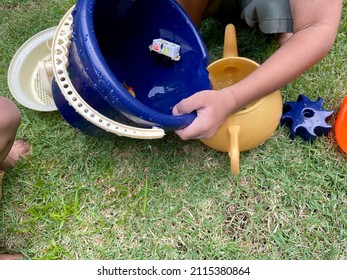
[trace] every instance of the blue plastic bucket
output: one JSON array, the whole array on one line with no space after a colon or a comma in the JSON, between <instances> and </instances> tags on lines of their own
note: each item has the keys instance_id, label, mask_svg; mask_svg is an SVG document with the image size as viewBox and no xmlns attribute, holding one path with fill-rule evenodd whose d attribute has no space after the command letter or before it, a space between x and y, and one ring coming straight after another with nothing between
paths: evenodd
<instances>
[{"instance_id":1,"label":"blue plastic bucket","mask_svg":"<svg viewBox=\"0 0 347 280\"><path fill-rule=\"evenodd\" d=\"M78 0L73 12L72 37L71 44L69 48L69 77L73 85L85 102L108 118L127 125L142 127L158 127L168 130L178 129L188 126L195 118L195 113L178 116L172 115L172 109L175 104L198 91L211 88L209 77L206 69L209 63L207 50L199 33L188 16L174 0L98 0ZM98 134L100 129L88 121L71 107L61 94L59 87L53 82L53 95L57 108L66 120L75 128L87 134ZM165 55L153 51L150 47L155 39L160 39L179 47L179 60L175 60Z\"/></svg>"}]
</instances>

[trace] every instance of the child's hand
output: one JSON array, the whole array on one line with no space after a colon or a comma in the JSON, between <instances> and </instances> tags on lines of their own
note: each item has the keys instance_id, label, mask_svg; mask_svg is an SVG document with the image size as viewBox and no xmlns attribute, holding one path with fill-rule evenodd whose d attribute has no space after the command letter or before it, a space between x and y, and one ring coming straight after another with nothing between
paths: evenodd
<instances>
[{"instance_id":1,"label":"child's hand","mask_svg":"<svg viewBox=\"0 0 347 280\"><path fill-rule=\"evenodd\" d=\"M176 134L183 140L194 139L207 139L213 137L213 136L229 114L229 110L225 101L224 95L220 91L208 90L200 91L178 103L173 109L173 114L176 115L188 114L196 110L197 116L193 122L187 127L183 129L176 130Z\"/></svg>"}]
</instances>

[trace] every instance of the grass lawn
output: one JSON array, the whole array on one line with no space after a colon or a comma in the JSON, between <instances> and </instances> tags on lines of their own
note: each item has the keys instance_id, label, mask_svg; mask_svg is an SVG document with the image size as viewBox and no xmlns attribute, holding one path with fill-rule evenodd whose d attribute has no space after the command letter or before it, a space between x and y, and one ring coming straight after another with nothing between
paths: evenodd
<instances>
[{"instance_id":1,"label":"grass lawn","mask_svg":"<svg viewBox=\"0 0 347 280\"><path fill-rule=\"evenodd\" d=\"M26 139L31 143L32 155L7 172L3 184L4 196L0 206L0 253L20 252L28 259L321 259L347 259L347 171L346 156L337 145L333 131L326 137L320 137L311 145L298 137L291 142L287 127L279 127L271 138L258 148L242 153L240 157L241 167L239 176L231 176L228 155L208 148L199 141L182 141L173 133L169 133L161 140L141 140L126 138L98 139L89 137L73 129L57 112L36 112L17 104L22 114L22 122L17 137ZM73 5L73 1L33 0L0 0L0 94L13 99L7 87L7 70L14 53L28 38L45 29L57 25L68 9ZM281 90L284 101L296 101L299 93L303 93L313 100L323 96L325 109L336 111L329 122L333 126L343 99L347 94L347 4L344 3L343 17L335 46L324 60L299 78ZM273 38L263 35L256 29L250 29L239 23L237 29L239 55L263 62L276 48ZM224 27L212 20L205 22L201 30L211 55L211 61L221 57Z\"/></svg>"}]
</instances>

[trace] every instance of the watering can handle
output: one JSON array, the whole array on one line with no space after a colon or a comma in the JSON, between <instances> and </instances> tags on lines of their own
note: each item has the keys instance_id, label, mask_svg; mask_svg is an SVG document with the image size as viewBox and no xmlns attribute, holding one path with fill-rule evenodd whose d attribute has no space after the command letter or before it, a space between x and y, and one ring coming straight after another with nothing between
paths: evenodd
<instances>
[{"instance_id":1,"label":"watering can handle","mask_svg":"<svg viewBox=\"0 0 347 280\"><path fill-rule=\"evenodd\" d=\"M225 29L224 41L223 56L224 58L229 57L237 57L238 55L237 41L236 34L235 26L232 24L228 24Z\"/></svg>"},{"instance_id":2,"label":"watering can handle","mask_svg":"<svg viewBox=\"0 0 347 280\"><path fill-rule=\"evenodd\" d=\"M239 148L239 143L240 127L236 125L232 125L228 127L228 130L230 142L229 155L231 168L231 172L234 176L239 174L239 157L240 153Z\"/></svg>"}]
</instances>

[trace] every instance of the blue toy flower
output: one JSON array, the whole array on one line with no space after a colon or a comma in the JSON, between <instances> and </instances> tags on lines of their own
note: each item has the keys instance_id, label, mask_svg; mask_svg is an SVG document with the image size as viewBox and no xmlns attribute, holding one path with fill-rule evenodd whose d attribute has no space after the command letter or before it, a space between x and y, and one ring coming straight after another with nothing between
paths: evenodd
<instances>
[{"instance_id":1,"label":"blue toy flower","mask_svg":"<svg viewBox=\"0 0 347 280\"><path fill-rule=\"evenodd\" d=\"M318 136L327 135L330 131L332 127L328 124L326 122L331 116L334 112L333 110L329 111L324 110L323 105L323 98L318 98L315 102L310 100L308 97L303 94L299 94L297 102L288 102L284 103L283 108L283 112L281 120L281 125L289 127L291 131L290 138L294 139L296 135L300 135L304 140L313 143Z\"/></svg>"}]
</instances>

